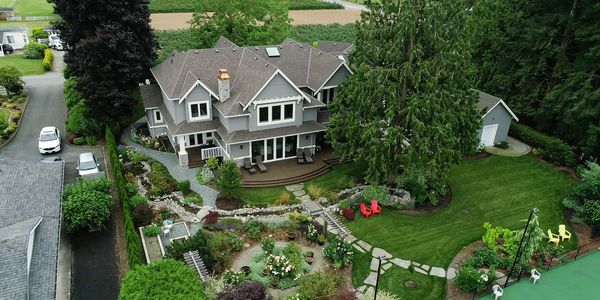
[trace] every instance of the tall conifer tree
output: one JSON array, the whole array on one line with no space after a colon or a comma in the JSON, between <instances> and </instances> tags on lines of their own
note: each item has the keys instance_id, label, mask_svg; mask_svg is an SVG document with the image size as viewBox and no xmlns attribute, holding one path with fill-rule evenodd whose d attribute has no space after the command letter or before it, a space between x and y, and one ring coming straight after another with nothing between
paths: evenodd
<instances>
[{"instance_id":1,"label":"tall conifer tree","mask_svg":"<svg viewBox=\"0 0 600 300\"><path fill-rule=\"evenodd\" d=\"M396 0L370 5L369 10L362 13L362 17L357 26L357 39L350 59L355 74L344 82L332 105L331 129L328 134L334 148L342 157L356 159L368 165L367 180L376 183L394 183L399 176L417 176L424 179L428 188L441 192L446 181L449 168L460 160L463 153L473 150L476 145L476 131L480 124L480 117L475 105L476 97L468 84L469 50L464 37L464 26L467 15L466 5L463 1L449 0L438 1L426 0Z\"/></svg>"}]
</instances>

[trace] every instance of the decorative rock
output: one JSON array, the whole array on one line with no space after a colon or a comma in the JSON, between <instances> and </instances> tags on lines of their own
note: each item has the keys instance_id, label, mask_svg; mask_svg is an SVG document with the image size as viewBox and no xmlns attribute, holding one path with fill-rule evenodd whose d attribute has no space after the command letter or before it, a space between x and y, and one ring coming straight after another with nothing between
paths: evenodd
<instances>
[{"instance_id":1,"label":"decorative rock","mask_svg":"<svg viewBox=\"0 0 600 300\"><path fill-rule=\"evenodd\" d=\"M358 239L352 235L347 235L344 239L346 242L351 243L352 243Z\"/></svg>"},{"instance_id":2,"label":"decorative rock","mask_svg":"<svg viewBox=\"0 0 600 300\"><path fill-rule=\"evenodd\" d=\"M245 243L244 245L244 249L246 249L250 248L251 245L249 243Z\"/></svg>"},{"instance_id":3,"label":"decorative rock","mask_svg":"<svg viewBox=\"0 0 600 300\"><path fill-rule=\"evenodd\" d=\"M290 185L285 187L286 190L292 192L298 191L303 189L304 185L301 183L300 184Z\"/></svg>"},{"instance_id":4,"label":"decorative rock","mask_svg":"<svg viewBox=\"0 0 600 300\"><path fill-rule=\"evenodd\" d=\"M385 263L387 264L383 264L382 267L384 270L388 270L392 265L391 263Z\"/></svg>"},{"instance_id":5,"label":"decorative rock","mask_svg":"<svg viewBox=\"0 0 600 300\"><path fill-rule=\"evenodd\" d=\"M451 267L449 268L448 269L446 274L446 278L450 280L455 278L456 276L456 269L455 269Z\"/></svg>"},{"instance_id":6,"label":"decorative rock","mask_svg":"<svg viewBox=\"0 0 600 300\"><path fill-rule=\"evenodd\" d=\"M358 251L362 253L365 253L365 250L364 250L356 244L353 244L353 247Z\"/></svg>"},{"instance_id":7,"label":"decorative rock","mask_svg":"<svg viewBox=\"0 0 600 300\"><path fill-rule=\"evenodd\" d=\"M292 192L294 196L299 197L306 195L305 191L303 190L298 190L300 191L296 191Z\"/></svg>"},{"instance_id":8,"label":"decorative rock","mask_svg":"<svg viewBox=\"0 0 600 300\"><path fill-rule=\"evenodd\" d=\"M426 275L428 275L427 271L424 270L418 267L415 267L414 270L419 273Z\"/></svg>"},{"instance_id":9,"label":"decorative rock","mask_svg":"<svg viewBox=\"0 0 600 300\"><path fill-rule=\"evenodd\" d=\"M446 277L446 271L442 268L436 267L432 267L430 273L430 275L439 277L444 278Z\"/></svg>"},{"instance_id":10,"label":"decorative rock","mask_svg":"<svg viewBox=\"0 0 600 300\"><path fill-rule=\"evenodd\" d=\"M366 251L371 251L372 247L371 245L361 240L359 240L356 244Z\"/></svg>"},{"instance_id":11,"label":"decorative rock","mask_svg":"<svg viewBox=\"0 0 600 300\"><path fill-rule=\"evenodd\" d=\"M312 200L311 199L310 196L306 195L302 195L304 196L299 197L299 199L301 202L302 203L308 202Z\"/></svg>"},{"instance_id":12,"label":"decorative rock","mask_svg":"<svg viewBox=\"0 0 600 300\"><path fill-rule=\"evenodd\" d=\"M375 257L381 257L387 259L391 259L393 256L391 254L384 250L376 247L376 248L373 249L372 256Z\"/></svg>"},{"instance_id":13,"label":"decorative rock","mask_svg":"<svg viewBox=\"0 0 600 300\"><path fill-rule=\"evenodd\" d=\"M378 267L379 267L379 263L378 259L374 258L373 258L370 265L370 270L373 271L377 271Z\"/></svg>"},{"instance_id":14,"label":"decorative rock","mask_svg":"<svg viewBox=\"0 0 600 300\"><path fill-rule=\"evenodd\" d=\"M424 264L420 266L422 267L421 268L426 271L429 271L430 270L430 266Z\"/></svg>"},{"instance_id":15,"label":"decorative rock","mask_svg":"<svg viewBox=\"0 0 600 300\"><path fill-rule=\"evenodd\" d=\"M196 215L196 216L199 220L203 220L209 213L210 211L207 209L204 208L200 210Z\"/></svg>"},{"instance_id":16,"label":"decorative rock","mask_svg":"<svg viewBox=\"0 0 600 300\"><path fill-rule=\"evenodd\" d=\"M213 211L218 212L220 216L232 216L237 215L241 216L248 215L264 214L275 213L282 214L290 212L295 212L302 209L302 204L295 204L293 205L276 206L253 208L244 208L233 210L223 210L217 209Z\"/></svg>"},{"instance_id":17,"label":"decorative rock","mask_svg":"<svg viewBox=\"0 0 600 300\"><path fill-rule=\"evenodd\" d=\"M330 201L326 198L324 197L319 197L317 200L318 203L322 204L326 204Z\"/></svg>"},{"instance_id":18,"label":"decorative rock","mask_svg":"<svg viewBox=\"0 0 600 300\"><path fill-rule=\"evenodd\" d=\"M365 278L364 282L366 285L375 286L377 277L377 273L375 272L370 272L370 273L366 279Z\"/></svg>"},{"instance_id":19,"label":"decorative rock","mask_svg":"<svg viewBox=\"0 0 600 300\"><path fill-rule=\"evenodd\" d=\"M410 267L411 261L409 260L405 260L397 258L394 259L390 261L395 264L397 264L396 265L405 269L408 269L409 265Z\"/></svg>"}]
</instances>

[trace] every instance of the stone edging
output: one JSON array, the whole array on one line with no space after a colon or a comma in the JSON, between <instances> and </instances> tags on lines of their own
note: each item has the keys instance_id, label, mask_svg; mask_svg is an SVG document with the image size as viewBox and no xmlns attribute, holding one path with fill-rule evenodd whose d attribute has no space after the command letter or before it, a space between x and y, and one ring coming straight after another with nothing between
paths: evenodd
<instances>
[{"instance_id":1,"label":"stone edging","mask_svg":"<svg viewBox=\"0 0 600 300\"><path fill-rule=\"evenodd\" d=\"M25 116L25 112L28 104L29 102L29 95L28 95L23 107L23 108L21 111L21 116L18 121L17 124L17 128L10 138L8 139L4 142L5 143L0 144L0 149L9 144L14 138L17 134L21 126L20 126L22 121Z\"/></svg>"}]
</instances>

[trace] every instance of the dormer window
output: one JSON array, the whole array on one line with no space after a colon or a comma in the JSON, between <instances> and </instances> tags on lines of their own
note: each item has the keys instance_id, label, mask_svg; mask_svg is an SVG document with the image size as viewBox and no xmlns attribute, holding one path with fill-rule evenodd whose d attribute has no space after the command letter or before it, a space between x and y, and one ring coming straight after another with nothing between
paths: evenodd
<instances>
[{"instance_id":1,"label":"dormer window","mask_svg":"<svg viewBox=\"0 0 600 300\"><path fill-rule=\"evenodd\" d=\"M328 106L331 104L335 95L335 89L333 86L332 88L324 89L322 91L322 99L321 97L322 102Z\"/></svg>"},{"instance_id":2,"label":"dormer window","mask_svg":"<svg viewBox=\"0 0 600 300\"><path fill-rule=\"evenodd\" d=\"M188 104L188 116L191 122L192 121L205 120L210 118L209 111L209 103L210 102L207 101L203 102L193 102Z\"/></svg>"},{"instance_id":3,"label":"dormer window","mask_svg":"<svg viewBox=\"0 0 600 300\"><path fill-rule=\"evenodd\" d=\"M163 123L162 115L160 111L159 110L155 110L154 113L154 117L155 123Z\"/></svg>"}]
</instances>

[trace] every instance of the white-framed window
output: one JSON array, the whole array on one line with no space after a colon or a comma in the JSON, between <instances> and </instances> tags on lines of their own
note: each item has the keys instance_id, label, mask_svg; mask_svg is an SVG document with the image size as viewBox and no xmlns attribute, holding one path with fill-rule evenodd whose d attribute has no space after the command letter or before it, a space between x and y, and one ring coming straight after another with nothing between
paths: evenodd
<instances>
[{"instance_id":1,"label":"white-framed window","mask_svg":"<svg viewBox=\"0 0 600 300\"><path fill-rule=\"evenodd\" d=\"M203 145L204 143L203 138L203 134L201 133L197 134L192 134L188 135L188 145L191 146L196 146Z\"/></svg>"},{"instance_id":2,"label":"white-framed window","mask_svg":"<svg viewBox=\"0 0 600 300\"><path fill-rule=\"evenodd\" d=\"M154 117L155 123L163 123L163 120L161 112L158 110L154 110Z\"/></svg>"},{"instance_id":3,"label":"white-framed window","mask_svg":"<svg viewBox=\"0 0 600 300\"><path fill-rule=\"evenodd\" d=\"M321 99L324 104L329 105L331 104L335 95L335 89L333 86L332 88L324 89L321 91L322 95Z\"/></svg>"},{"instance_id":4,"label":"white-framed window","mask_svg":"<svg viewBox=\"0 0 600 300\"><path fill-rule=\"evenodd\" d=\"M203 102L192 102L188 104L188 116L190 121L205 120L210 118L209 109L209 104L208 100Z\"/></svg>"},{"instance_id":5,"label":"white-framed window","mask_svg":"<svg viewBox=\"0 0 600 300\"><path fill-rule=\"evenodd\" d=\"M290 102L286 103L281 103L265 105L258 106L258 126L277 124L283 123L294 122L295 118L295 107L294 102Z\"/></svg>"},{"instance_id":6,"label":"white-framed window","mask_svg":"<svg viewBox=\"0 0 600 300\"><path fill-rule=\"evenodd\" d=\"M7 41L10 45L11 44L15 43L15 40L13 36L12 35L8 35L10 36L7 36Z\"/></svg>"}]
</instances>

